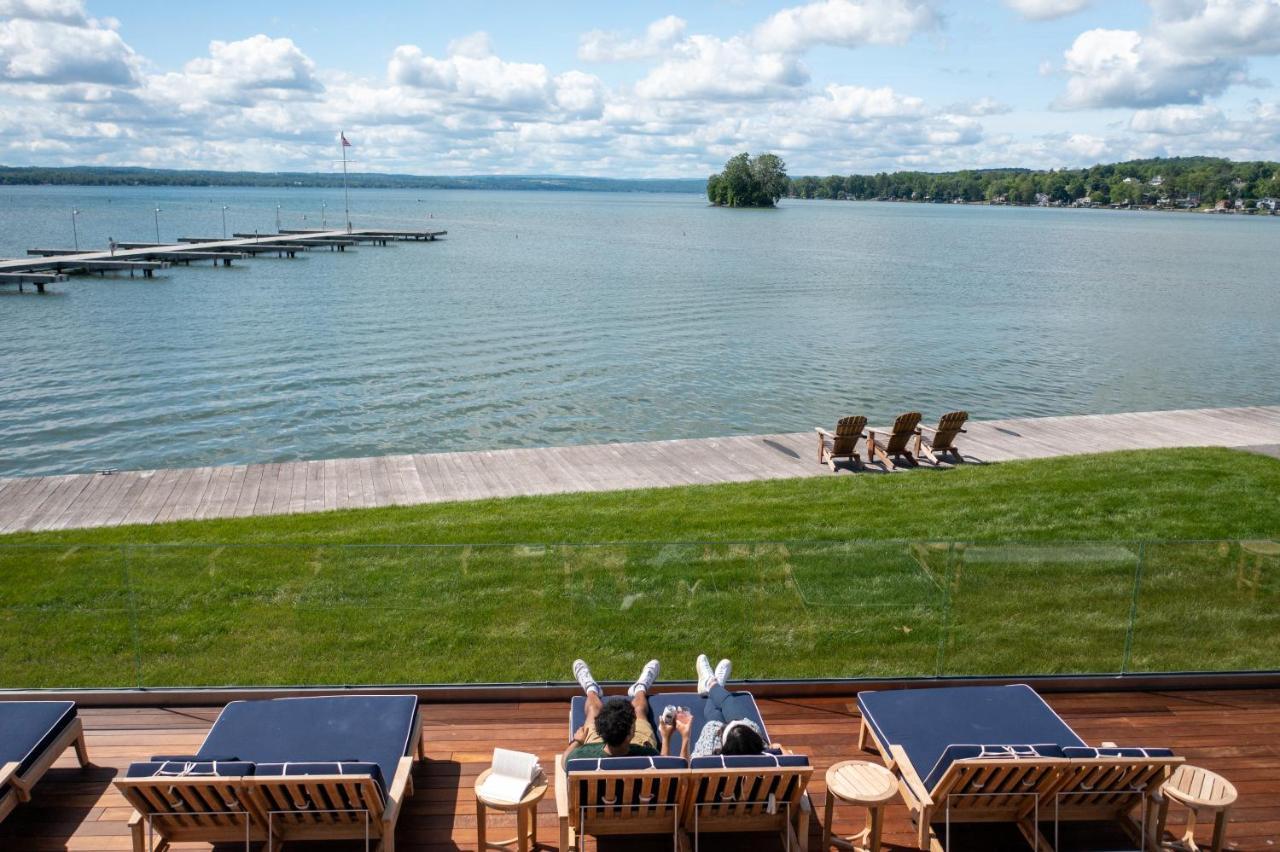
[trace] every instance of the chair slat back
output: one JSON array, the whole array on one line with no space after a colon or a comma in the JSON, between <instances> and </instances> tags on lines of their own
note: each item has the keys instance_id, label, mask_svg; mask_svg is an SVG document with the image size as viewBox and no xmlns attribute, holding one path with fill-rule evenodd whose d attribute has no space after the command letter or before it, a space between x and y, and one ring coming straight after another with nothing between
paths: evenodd
<instances>
[{"instance_id":1,"label":"chair slat back","mask_svg":"<svg viewBox=\"0 0 1280 852\"><path fill-rule=\"evenodd\" d=\"M257 811L265 818L270 817L275 835L287 837L291 829L299 827L329 826L362 827L368 823L372 837L380 834L384 807L383 794L375 781L368 776L333 775L327 776L264 777L250 776L243 780Z\"/></svg>"},{"instance_id":2,"label":"chair slat back","mask_svg":"<svg viewBox=\"0 0 1280 852\"><path fill-rule=\"evenodd\" d=\"M256 838L262 825L261 816L243 784L244 778L238 777L218 778L202 777L120 778L114 782L117 788L144 819L161 834L188 837L206 835L216 839L243 837L247 818Z\"/></svg>"},{"instance_id":3,"label":"chair slat back","mask_svg":"<svg viewBox=\"0 0 1280 852\"><path fill-rule=\"evenodd\" d=\"M968 413L964 411L956 411L945 414L940 418L938 427L932 441L932 448L935 452L948 451L955 448L955 440L969 417Z\"/></svg>"},{"instance_id":4,"label":"chair slat back","mask_svg":"<svg viewBox=\"0 0 1280 852\"><path fill-rule=\"evenodd\" d=\"M651 770L597 770L568 773L569 816L584 834L601 835L626 833L631 834L672 832L688 775L685 769Z\"/></svg>"},{"instance_id":5,"label":"chair slat back","mask_svg":"<svg viewBox=\"0 0 1280 852\"><path fill-rule=\"evenodd\" d=\"M867 417L858 415L841 418L837 423L831 455L837 457L855 455L857 443L864 433L867 422Z\"/></svg>"},{"instance_id":6,"label":"chair slat back","mask_svg":"<svg viewBox=\"0 0 1280 852\"><path fill-rule=\"evenodd\" d=\"M1055 801L1047 804L1054 805L1069 818L1071 810L1090 809L1127 808L1132 806L1134 799L1153 794L1175 768L1185 761L1181 756L1159 757L1117 757L1102 756L1094 758L1071 759L1061 782L1053 794Z\"/></svg>"},{"instance_id":7,"label":"chair slat back","mask_svg":"<svg viewBox=\"0 0 1280 852\"><path fill-rule=\"evenodd\" d=\"M761 768L694 770L691 775L684 820L687 827L710 831L760 831L785 828L787 820L795 815L813 772L812 767Z\"/></svg>"},{"instance_id":8,"label":"chair slat back","mask_svg":"<svg viewBox=\"0 0 1280 852\"><path fill-rule=\"evenodd\" d=\"M917 412L909 412L899 416L895 421L892 432L887 441L886 452L891 455L902 454L908 452L908 444L915 435L921 419L921 414Z\"/></svg>"},{"instance_id":9,"label":"chair slat back","mask_svg":"<svg viewBox=\"0 0 1280 852\"><path fill-rule=\"evenodd\" d=\"M942 808L949 808L952 813L970 810L1016 818L1033 810L1039 800L1057 788L1060 776L1069 764L1064 758L973 758L954 761L929 795Z\"/></svg>"}]
</instances>

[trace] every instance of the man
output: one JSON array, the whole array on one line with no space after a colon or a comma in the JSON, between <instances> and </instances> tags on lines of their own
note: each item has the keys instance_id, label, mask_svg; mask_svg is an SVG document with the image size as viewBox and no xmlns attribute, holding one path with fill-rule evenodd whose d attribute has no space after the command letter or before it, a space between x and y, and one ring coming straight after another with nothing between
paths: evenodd
<instances>
[{"instance_id":1,"label":"man","mask_svg":"<svg viewBox=\"0 0 1280 852\"><path fill-rule=\"evenodd\" d=\"M601 689L584 661L580 659L573 664L574 674L586 695L586 720L574 734L573 739L564 752L564 760L605 757L650 756L666 754L670 737L665 737L660 750L657 736L649 719L648 694L659 673L660 665L657 659L648 662L637 680L628 690L628 701L617 695L606 700L602 698Z\"/></svg>"}]
</instances>

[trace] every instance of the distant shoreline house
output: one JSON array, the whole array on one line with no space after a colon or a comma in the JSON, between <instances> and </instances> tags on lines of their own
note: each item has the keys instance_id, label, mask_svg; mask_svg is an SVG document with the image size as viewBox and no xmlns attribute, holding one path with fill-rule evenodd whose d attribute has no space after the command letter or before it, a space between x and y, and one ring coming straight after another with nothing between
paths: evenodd
<instances>
[{"instance_id":1,"label":"distant shoreline house","mask_svg":"<svg viewBox=\"0 0 1280 852\"><path fill-rule=\"evenodd\" d=\"M1163 185L1164 181L1162 175L1155 175L1149 183L1150 186L1155 187L1159 187Z\"/></svg>"},{"instance_id":2,"label":"distant shoreline house","mask_svg":"<svg viewBox=\"0 0 1280 852\"><path fill-rule=\"evenodd\" d=\"M1270 197L1266 197L1256 201L1256 208L1260 210L1266 210L1273 214L1277 213L1280 208L1280 199Z\"/></svg>"}]
</instances>

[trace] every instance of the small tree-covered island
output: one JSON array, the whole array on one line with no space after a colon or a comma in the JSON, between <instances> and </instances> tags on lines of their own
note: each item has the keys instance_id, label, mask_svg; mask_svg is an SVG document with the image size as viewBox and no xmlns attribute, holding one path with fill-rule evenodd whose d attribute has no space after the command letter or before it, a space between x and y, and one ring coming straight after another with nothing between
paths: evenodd
<instances>
[{"instance_id":1,"label":"small tree-covered island","mask_svg":"<svg viewBox=\"0 0 1280 852\"><path fill-rule=\"evenodd\" d=\"M716 206L739 207L773 207L779 199L788 193L790 186L784 161L779 157L770 153L761 154L753 158L746 151L728 160L723 171L708 178L707 193L709 201Z\"/></svg>"}]
</instances>

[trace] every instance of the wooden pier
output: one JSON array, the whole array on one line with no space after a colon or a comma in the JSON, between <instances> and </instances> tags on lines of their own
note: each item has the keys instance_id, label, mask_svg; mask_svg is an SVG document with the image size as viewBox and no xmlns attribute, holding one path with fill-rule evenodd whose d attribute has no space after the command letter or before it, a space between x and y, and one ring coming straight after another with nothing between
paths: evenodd
<instances>
[{"instance_id":1,"label":"wooden pier","mask_svg":"<svg viewBox=\"0 0 1280 852\"><path fill-rule=\"evenodd\" d=\"M353 230L285 230L269 235L238 233L231 239L209 239L183 238L173 244L136 242L117 243L114 250L28 249L28 258L0 259L0 284L16 285L21 292L30 285L43 294L47 285L65 282L69 274L127 272L132 276L138 272L149 279L158 270L177 264L210 261L215 265L230 266L234 261L269 253L292 258L298 253L316 248L344 251L347 247L364 244L385 246L392 242L412 242L433 241L445 235L446 231L403 231L379 229Z\"/></svg>"},{"instance_id":2,"label":"wooden pier","mask_svg":"<svg viewBox=\"0 0 1280 852\"><path fill-rule=\"evenodd\" d=\"M871 465L863 473L833 472L817 461L816 434L809 432L579 446L420 454L126 472L0 479L0 533L158 523L170 521L283 514L545 494L618 490L816 476L890 475ZM1280 406L998 420L970 422L960 445L967 459L974 463L1073 455L1121 450L1206 446L1249 448L1280 445Z\"/></svg>"}]
</instances>

